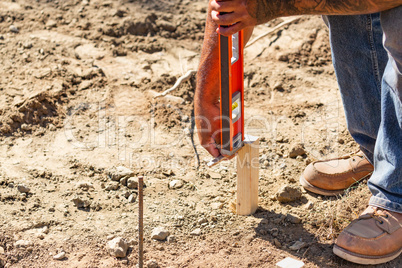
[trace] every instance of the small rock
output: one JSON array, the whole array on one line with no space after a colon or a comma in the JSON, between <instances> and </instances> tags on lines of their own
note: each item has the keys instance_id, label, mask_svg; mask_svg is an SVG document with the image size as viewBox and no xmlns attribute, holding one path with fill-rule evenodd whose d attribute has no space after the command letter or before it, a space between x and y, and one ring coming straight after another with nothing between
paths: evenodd
<instances>
[{"instance_id":1,"label":"small rock","mask_svg":"<svg viewBox=\"0 0 402 268\"><path fill-rule=\"evenodd\" d=\"M283 187L276 193L275 198L277 200L282 203L291 202L300 199L302 195L302 192L299 187L292 186L288 185L287 185Z\"/></svg>"},{"instance_id":2,"label":"small rock","mask_svg":"<svg viewBox=\"0 0 402 268\"><path fill-rule=\"evenodd\" d=\"M106 186L105 190L109 191L113 190L114 191L119 189L119 182L117 181L112 181L114 182L109 182Z\"/></svg>"},{"instance_id":3,"label":"small rock","mask_svg":"<svg viewBox=\"0 0 402 268\"><path fill-rule=\"evenodd\" d=\"M5 249L2 247L0 247L0 254L5 254Z\"/></svg>"},{"instance_id":4,"label":"small rock","mask_svg":"<svg viewBox=\"0 0 402 268\"><path fill-rule=\"evenodd\" d=\"M221 179L222 178L221 174L220 174L216 172L210 172L209 175L212 179Z\"/></svg>"},{"instance_id":5,"label":"small rock","mask_svg":"<svg viewBox=\"0 0 402 268\"><path fill-rule=\"evenodd\" d=\"M296 251L306 246L306 243L305 243L301 241L296 241L294 244L289 247L289 249L294 250L292 251Z\"/></svg>"},{"instance_id":6,"label":"small rock","mask_svg":"<svg viewBox=\"0 0 402 268\"><path fill-rule=\"evenodd\" d=\"M169 235L170 234L169 231L162 227L158 227L154 229L151 234L151 239L159 240L162 241L166 239Z\"/></svg>"},{"instance_id":7,"label":"small rock","mask_svg":"<svg viewBox=\"0 0 402 268\"><path fill-rule=\"evenodd\" d=\"M182 180L174 180L169 183L169 188L172 189L178 189L182 187L184 183L183 182Z\"/></svg>"},{"instance_id":8,"label":"small rock","mask_svg":"<svg viewBox=\"0 0 402 268\"><path fill-rule=\"evenodd\" d=\"M154 260L150 260L146 262L146 267L149 268L157 268L159 267L158 263Z\"/></svg>"},{"instance_id":9,"label":"small rock","mask_svg":"<svg viewBox=\"0 0 402 268\"><path fill-rule=\"evenodd\" d=\"M216 203L211 203L211 207L213 210L217 210L223 208L224 204L219 202L214 202Z\"/></svg>"},{"instance_id":10,"label":"small rock","mask_svg":"<svg viewBox=\"0 0 402 268\"><path fill-rule=\"evenodd\" d=\"M171 235L167 237L167 242L169 243L173 243L177 241L176 237L172 235Z\"/></svg>"},{"instance_id":11,"label":"small rock","mask_svg":"<svg viewBox=\"0 0 402 268\"><path fill-rule=\"evenodd\" d=\"M122 258L126 256L127 250L129 246L127 242L121 237L116 237L108 242L106 247L108 252L113 256L116 257Z\"/></svg>"},{"instance_id":12,"label":"small rock","mask_svg":"<svg viewBox=\"0 0 402 268\"><path fill-rule=\"evenodd\" d=\"M55 125L51 124L49 124L49 130L52 131L56 131L57 129L57 127Z\"/></svg>"},{"instance_id":13,"label":"small rock","mask_svg":"<svg viewBox=\"0 0 402 268\"><path fill-rule=\"evenodd\" d=\"M48 226L44 226L41 231L42 233L47 234L49 233L49 229Z\"/></svg>"},{"instance_id":14,"label":"small rock","mask_svg":"<svg viewBox=\"0 0 402 268\"><path fill-rule=\"evenodd\" d=\"M30 192L30 188L26 187L28 186L22 185L18 185L17 188L20 193L28 193Z\"/></svg>"},{"instance_id":15,"label":"small rock","mask_svg":"<svg viewBox=\"0 0 402 268\"><path fill-rule=\"evenodd\" d=\"M65 258L66 254L65 252L61 252L53 256L53 259L57 260L61 260Z\"/></svg>"},{"instance_id":16,"label":"small rock","mask_svg":"<svg viewBox=\"0 0 402 268\"><path fill-rule=\"evenodd\" d=\"M300 268L304 266L304 263L301 261L294 259L290 257L286 257L286 258L276 264L277 267L282 268Z\"/></svg>"},{"instance_id":17,"label":"small rock","mask_svg":"<svg viewBox=\"0 0 402 268\"><path fill-rule=\"evenodd\" d=\"M304 147L304 145L300 143L296 143L291 146L289 152L289 157L292 158L296 158L297 156L301 156L305 154L306 154Z\"/></svg>"},{"instance_id":18,"label":"small rock","mask_svg":"<svg viewBox=\"0 0 402 268\"><path fill-rule=\"evenodd\" d=\"M27 240L19 240L15 242L14 246L17 247L22 247L24 248L33 246L33 243L31 241Z\"/></svg>"},{"instance_id":19,"label":"small rock","mask_svg":"<svg viewBox=\"0 0 402 268\"><path fill-rule=\"evenodd\" d=\"M165 170L167 171L162 171L162 174L168 177L171 176L175 175L173 174L175 173L171 170Z\"/></svg>"},{"instance_id":20,"label":"small rock","mask_svg":"<svg viewBox=\"0 0 402 268\"><path fill-rule=\"evenodd\" d=\"M36 237L39 239L43 240L45 237L43 233L39 233L35 235L37 236Z\"/></svg>"},{"instance_id":21,"label":"small rock","mask_svg":"<svg viewBox=\"0 0 402 268\"><path fill-rule=\"evenodd\" d=\"M287 214L286 219L288 221L294 224L297 224L301 222L301 220L298 216L290 214Z\"/></svg>"},{"instance_id":22,"label":"small rock","mask_svg":"<svg viewBox=\"0 0 402 268\"><path fill-rule=\"evenodd\" d=\"M283 83L281 82L276 82L274 86L274 89L278 91L283 91L284 90L283 85Z\"/></svg>"},{"instance_id":23,"label":"small rock","mask_svg":"<svg viewBox=\"0 0 402 268\"><path fill-rule=\"evenodd\" d=\"M131 194L128 198L128 202L130 203L134 203L136 201L137 195L133 193L134 194Z\"/></svg>"},{"instance_id":24,"label":"small rock","mask_svg":"<svg viewBox=\"0 0 402 268\"><path fill-rule=\"evenodd\" d=\"M176 26L169 22L164 20L159 20L156 22L157 26L161 27L162 29L170 32L174 32L176 30Z\"/></svg>"},{"instance_id":25,"label":"small rock","mask_svg":"<svg viewBox=\"0 0 402 268\"><path fill-rule=\"evenodd\" d=\"M130 177L134 175L133 171L123 166L118 166L118 167L110 169L107 173L107 174L111 180L116 181L121 181L119 180L123 177Z\"/></svg>"},{"instance_id":26,"label":"small rock","mask_svg":"<svg viewBox=\"0 0 402 268\"><path fill-rule=\"evenodd\" d=\"M90 202L87 200L82 200L81 198L77 197L75 197L75 198L71 200L75 203L73 204L78 208L88 208L90 206Z\"/></svg>"},{"instance_id":27,"label":"small rock","mask_svg":"<svg viewBox=\"0 0 402 268\"><path fill-rule=\"evenodd\" d=\"M76 187L85 191L87 191L91 188L95 188L94 187L91 183L83 181L79 182L76 185Z\"/></svg>"},{"instance_id":28,"label":"small rock","mask_svg":"<svg viewBox=\"0 0 402 268\"><path fill-rule=\"evenodd\" d=\"M305 209L309 209L309 210L313 208L314 207L314 203L311 201L307 201L309 202L305 205Z\"/></svg>"},{"instance_id":29,"label":"small rock","mask_svg":"<svg viewBox=\"0 0 402 268\"><path fill-rule=\"evenodd\" d=\"M120 184L124 186L127 186L127 183L128 177L124 177L120 179Z\"/></svg>"},{"instance_id":30,"label":"small rock","mask_svg":"<svg viewBox=\"0 0 402 268\"><path fill-rule=\"evenodd\" d=\"M209 221L205 218L202 218L198 220L198 224L201 224L206 223Z\"/></svg>"},{"instance_id":31,"label":"small rock","mask_svg":"<svg viewBox=\"0 0 402 268\"><path fill-rule=\"evenodd\" d=\"M201 231L202 232L200 228L197 228L191 232L190 235L197 236L201 235Z\"/></svg>"},{"instance_id":32,"label":"small rock","mask_svg":"<svg viewBox=\"0 0 402 268\"><path fill-rule=\"evenodd\" d=\"M279 248L283 247L282 246L278 239L276 238L274 238L274 245Z\"/></svg>"},{"instance_id":33,"label":"small rock","mask_svg":"<svg viewBox=\"0 0 402 268\"><path fill-rule=\"evenodd\" d=\"M79 85L78 90L81 90L79 91L88 89L91 87L92 87L93 83L91 80L86 80L84 81Z\"/></svg>"},{"instance_id":34,"label":"small rock","mask_svg":"<svg viewBox=\"0 0 402 268\"><path fill-rule=\"evenodd\" d=\"M56 27L57 26L57 22L54 20L48 20L46 23L46 27L51 28Z\"/></svg>"},{"instance_id":35,"label":"small rock","mask_svg":"<svg viewBox=\"0 0 402 268\"><path fill-rule=\"evenodd\" d=\"M10 25L9 28L11 32L15 33L19 33L19 29L15 26L14 25Z\"/></svg>"},{"instance_id":36,"label":"small rock","mask_svg":"<svg viewBox=\"0 0 402 268\"><path fill-rule=\"evenodd\" d=\"M138 178L134 177L131 177L127 179L127 187L130 189L137 189L138 187Z\"/></svg>"}]
</instances>

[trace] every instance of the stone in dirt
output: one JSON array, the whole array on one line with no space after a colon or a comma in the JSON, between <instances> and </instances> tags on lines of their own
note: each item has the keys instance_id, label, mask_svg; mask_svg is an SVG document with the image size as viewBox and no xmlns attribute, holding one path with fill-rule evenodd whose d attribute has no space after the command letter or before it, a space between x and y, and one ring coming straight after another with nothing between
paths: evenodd
<instances>
[{"instance_id":1,"label":"stone in dirt","mask_svg":"<svg viewBox=\"0 0 402 268\"><path fill-rule=\"evenodd\" d=\"M169 243L173 243L177 241L176 237L172 235L170 235L169 237L168 235L167 242Z\"/></svg>"},{"instance_id":2,"label":"stone in dirt","mask_svg":"<svg viewBox=\"0 0 402 268\"><path fill-rule=\"evenodd\" d=\"M131 194L128 198L128 202L130 203L134 203L136 201L137 195L133 193L134 194Z\"/></svg>"},{"instance_id":3,"label":"stone in dirt","mask_svg":"<svg viewBox=\"0 0 402 268\"><path fill-rule=\"evenodd\" d=\"M306 245L306 243L301 241L296 241L294 244L289 247L289 249L294 250L292 251L296 251L300 249L305 247Z\"/></svg>"},{"instance_id":4,"label":"stone in dirt","mask_svg":"<svg viewBox=\"0 0 402 268\"><path fill-rule=\"evenodd\" d=\"M130 189L137 189L138 187L138 178L134 177L131 177L127 179L127 187Z\"/></svg>"},{"instance_id":5,"label":"stone in dirt","mask_svg":"<svg viewBox=\"0 0 402 268\"><path fill-rule=\"evenodd\" d=\"M15 242L14 246L17 247L29 247L33 246L33 242L32 242L28 240L19 240Z\"/></svg>"},{"instance_id":6,"label":"stone in dirt","mask_svg":"<svg viewBox=\"0 0 402 268\"><path fill-rule=\"evenodd\" d=\"M146 262L146 267L149 268L159 268L159 267L158 263L154 260L150 260Z\"/></svg>"},{"instance_id":7,"label":"stone in dirt","mask_svg":"<svg viewBox=\"0 0 402 268\"><path fill-rule=\"evenodd\" d=\"M66 254L65 252L61 252L53 256L53 259L57 260L61 260L65 258Z\"/></svg>"},{"instance_id":8,"label":"stone in dirt","mask_svg":"<svg viewBox=\"0 0 402 268\"><path fill-rule=\"evenodd\" d=\"M296 158L297 156L301 156L305 154L306 154L304 147L305 146L301 143L296 143L291 146L289 152L289 157L292 158Z\"/></svg>"},{"instance_id":9,"label":"stone in dirt","mask_svg":"<svg viewBox=\"0 0 402 268\"><path fill-rule=\"evenodd\" d=\"M197 228L191 232L190 235L197 236L201 235L201 231L202 232L200 228Z\"/></svg>"},{"instance_id":10,"label":"stone in dirt","mask_svg":"<svg viewBox=\"0 0 402 268\"><path fill-rule=\"evenodd\" d=\"M105 190L109 191L113 190L114 191L119 189L119 182L115 181L108 183L106 186Z\"/></svg>"},{"instance_id":11,"label":"stone in dirt","mask_svg":"<svg viewBox=\"0 0 402 268\"><path fill-rule=\"evenodd\" d=\"M181 188L184 184L182 180L174 180L170 182L169 183L169 188L172 189L177 189Z\"/></svg>"},{"instance_id":12,"label":"stone in dirt","mask_svg":"<svg viewBox=\"0 0 402 268\"><path fill-rule=\"evenodd\" d=\"M286 185L280 189L275 195L275 199L280 202L282 203L291 202L300 199L302 195L302 192L299 187L292 186L288 185Z\"/></svg>"},{"instance_id":13,"label":"stone in dirt","mask_svg":"<svg viewBox=\"0 0 402 268\"><path fill-rule=\"evenodd\" d=\"M0 247L0 254L5 254L5 251L3 247Z\"/></svg>"},{"instance_id":14,"label":"stone in dirt","mask_svg":"<svg viewBox=\"0 0 402 268\"><path fill-rule=\"evenodd\" d=\"M19 33L19 29L15 26L14 25L10 25L9 28L11 32L15 33Z\"/></svg>"},{"instance_id":15,"label":"stone in dirt","mask_svg":"<svg viewBox=\"0 0 402 268\"><path fill-rule=\"evenodd\" d=\"M129 246L127 242L121 237L116 237L108 242L106 248L110 255L121 258L125 257Z\"/></svg>"},{"instance_id":16,"label":"stone in dirt","mask_svg":"<svg viewBox=\"0 0 402 268\"><path fill-rule=\"evenodd\" d=\"M164 240L169 236L170 232L164 228L162 227L157 227L152 231L151 238L157 240L163 241Z\"/></svg>"},{"instance_id":17,"label":"stone in dirt","mask_svg":"<svg viewBox=\"0 0 402 268\"><path fill-rule=\"evenodd\" d=\"M87 191L91 188L94 188L92 184L88 182L82 181L80 182L78 182L76 186L76 187L85 191Z\"/></svg>"},{"instance_id":18,"label":"stone in dirt","mask_svg":"<svg viewBox=\"0 0 402 268\"><path fill-rule=\"evenodd\" d=\"M75 206L78 208L86 208L90 206L90 202L88 200L84 200L80 199L82 198L76 197L75 198L71 200L73 201Z\"/></svg>"},{"instance_id":19,"label":"stone in dirt","mask_svg":"<svg viewBox=\"0 0 402 268\"><path fill-rule=\"evenodd\" d=\"M221 179L222 178L221 174L220 174L216 172L210 172L209 175L212 179Z\"/></svg>"},{"instance_id":20,"label":"stone in dirt","mask_svg":"<svg viewBox=\"0 0 402 268\"><path fill-rule=\"evenodd\" d=\"M301 220L298 216L290 214L287 214L286 219L289 222L295 224L297 224L301 222Z\"/></svg>"},{"instance_id":21,"label":"stone in dirt","mask_svg":"<svg viewBox=\"0 0 402 268\"><path fill-rule=\"evenodd\" d=\"M286 258L276 264L277 267L284 268L300 268L304 266L304 263L301 261L294 259L290 257L286 257Z\"/></svg>"},{"instance_id":22,"label":"stone in dirt","mask_svg":"<svg viewBox=\"0 0 402 268\"><path fill-rule=\"evenodd\" d=\"M219 202L213 202L215 203L211 203L211 207L213 210L217 210L223 208L224 204Z\"/></svg>"},{"instance_id":23,"label":"stone in dirt","mask_svg":"<svg viewBox=\"0 0 402 268\"><path fill-rule=\"evenodd\" d=\"M18 185L17 188L20 193L28 193L30 192L30 188L26 187L28 186L22 185Z\"/></svg>"},{"instance_id":24,"label":"stone in dirt","mask_svg":"<svg viewBox=\"0 0 402 268\"><path fill-rule=\"evenodd\" d=\"M120 181L121 178L126 177L130 177L134 175L133 171L123 166L119 166L111 169L107 172L108 177L112 180L115 181Z\"/></svg>"}]
</instances>

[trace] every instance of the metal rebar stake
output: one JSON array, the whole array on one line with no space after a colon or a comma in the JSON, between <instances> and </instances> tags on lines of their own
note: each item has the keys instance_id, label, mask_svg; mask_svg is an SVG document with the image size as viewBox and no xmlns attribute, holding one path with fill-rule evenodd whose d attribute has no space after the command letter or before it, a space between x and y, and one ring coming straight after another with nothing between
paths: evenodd
<instances>
[{"instance_id":1,"label":"metal rebar stake","mask_svg":"<svg viewBox=\"0 0 402 268\"><path fill-rule=\"evenodd\" d=\"M141 176L139 177L138 178L138 187L139 215L139 229L138 227L139 233L139 248L138 246L139 252L138 251L139 256L138 265L139 268L143 268L143 177Z\"/></svg>"}]
</instances>

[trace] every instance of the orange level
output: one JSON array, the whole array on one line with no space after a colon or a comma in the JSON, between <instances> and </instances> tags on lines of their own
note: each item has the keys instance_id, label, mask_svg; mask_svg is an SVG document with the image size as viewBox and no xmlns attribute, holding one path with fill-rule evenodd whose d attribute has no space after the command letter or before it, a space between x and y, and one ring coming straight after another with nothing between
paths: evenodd
<instances>
[{"instance_id":1,"label":"orange level","mask_svg":"<svg viewBox=\"0 0 402 268\"><path fill-rule=\"evenodd\" d=\"M244 134L244 84L243 55L243 31L241 31L229 37L219 35L219 54L220 70L219 74L220 84L220 114L221 140L220 151L222 156L230 156L243 146Z\"/></svg>"}]
</instances>

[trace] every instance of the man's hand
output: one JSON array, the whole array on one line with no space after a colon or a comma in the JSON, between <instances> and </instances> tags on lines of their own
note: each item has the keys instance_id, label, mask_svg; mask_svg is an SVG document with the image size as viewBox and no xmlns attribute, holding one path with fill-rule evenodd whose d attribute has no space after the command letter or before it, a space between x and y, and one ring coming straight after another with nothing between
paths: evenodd
<instances>
[{"instance_id":1,"label":"man's hand","mask_svg":"<svg viewBox=\"0 0 402 268\"><path fill-rule=\"evenodd\" d=\"M219 103L201 103L201 101L195 104L195 120L197 128L197 133L201 144L214 158L219 157L220 153L216 145L220 143L220 124L219 120L220 112Z\"/></svg>"},{"instance_id":2,"label":"man's hand","mask_svg":"<svg viewBox=\"0 0 402 268\"><path fill-rule=\"evenodd\" d=\"M215 31L220 34L227 36L231 35L247 27L253 27L257 25L273 19L279 16L278 7L280 5L280 1L274 0L269 1L267 0L211 0L209 4L209 8L211 11L212 20L220 27Z\"/></svg>"}]
</instances>

